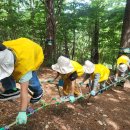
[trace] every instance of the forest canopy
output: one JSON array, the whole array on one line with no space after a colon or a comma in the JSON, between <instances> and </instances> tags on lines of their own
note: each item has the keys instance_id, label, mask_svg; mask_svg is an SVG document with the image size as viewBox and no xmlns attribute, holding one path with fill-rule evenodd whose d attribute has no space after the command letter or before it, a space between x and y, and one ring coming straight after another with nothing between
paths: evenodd
<instances>
[{"instance_id":1,"label":"forest canopy","mask_svg":"<svg viewBox=\"0 0 130 130\"><path fill-rule=\"evenodd\" d=\"M24 37L29 38L40 44L43 48L43 51L46 47L47 41L51 37L52 37L54 45L52 49L52 57L47 59L46 65L50 65L54 63L60 55L65 55L72 59L73 59L81 63L83 63L86 59L90 59L94 56L91 55L94 54L99 57L98 62L101 63L106 64L114 66L116 61L120 46L120 42L123 20L124 12L126 4L126 0L65 0L58 0L50 1L51 6L48 6L49 0L0 0L0 40L3 41L14 39L16 39L20 37ZM50 25L50 29L48 29ZM45 53L49 53L48 51Z\"/></svg>"}]
</instances>

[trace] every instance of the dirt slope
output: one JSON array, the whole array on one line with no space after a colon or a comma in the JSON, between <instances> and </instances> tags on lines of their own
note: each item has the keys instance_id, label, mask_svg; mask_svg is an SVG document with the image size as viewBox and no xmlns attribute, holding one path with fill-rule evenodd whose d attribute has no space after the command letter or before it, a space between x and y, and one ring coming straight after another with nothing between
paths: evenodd
<instances>
[{"instance_id":1,"label":"dirt slope","mask_svg":"<svg viewBox=\"0 0 130 130\"><path fill-rule=\"evenodd\" d=\"M107 91L102 94L97 96L90 99L89 104L86 99L76 101L76 102L72 104L68 102L63 104L57 105L52 105L46 108L39 111L28 118L28 122L27 125L21 125L11 127L11 130L130 130L130 84L128 83L127 82L125 89L120 88L122 87L117 87ZM0 126L8 125L14 121L15 121L16 116L19 109L19 99L18 99L13 103L8 101L4 102L0 102ZM56 88L54 84L48 84L44 83L41 85L45 88L46 92L44 97L42 98L48 102L52 99L50 98L55 97L59 98L57 89ZM42 76L40 74L40 79L43 80L47 79L50 77L54 77L56 73L52 72L51 70L45 69ZM40 106L40 104L38 104L31 107L36 108Z\"/></svg>"}]
</instances>

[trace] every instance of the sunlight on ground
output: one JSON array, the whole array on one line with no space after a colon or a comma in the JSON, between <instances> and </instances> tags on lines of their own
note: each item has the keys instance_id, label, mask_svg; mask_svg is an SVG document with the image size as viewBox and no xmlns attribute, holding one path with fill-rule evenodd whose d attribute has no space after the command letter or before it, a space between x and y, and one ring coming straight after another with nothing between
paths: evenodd
<instances>
[{"instance_id":1,"label":"sunlight on ground","mask_svg":"<svg viewBox=\"0 0 130 130\"><path fill-rule=\"evenodd\" d=\"M118 98L122 101L126 100L126 98L118 96L120 97Z\"/></svg>"},{"instance_id":2,"label":"sunlight on ground","mask_svg":"<svg viewBox=\"0 0 130 130\"><path fill-rule=\"evenodd\" d=\"M114 115L118 115L116 114L119 113L122 111L127 113L127 110L125 109L119 108L117 107L113 109L110 111L114 112Z\"/></svg>"},{"instance_id":3,"label":"sunlight on ground","mask_svg":"<svg viewBox=\"0 0 130 130\"><path fill-rule=\"evenodd\" d=\"M74 109L76 108L71 104L67 104L68 109L69 108Z\"/></svg>"},{"instance_id":4,"label":"sunlight on ground","mask_svg":"<svg viewBox=\"0 0 130 130\"><path fill-rule=\"evenodd\" d=\"M62 119L55 116L53 120L57 124L57 129L59 129L59 127L60 127L61 130L71 130L71 128L64 122L64 120L61 119ZM60 126L58 127L58 126Z\"/></svg>"},{"instance_id":5,"label":"sunlight on ground","mask_svg":"<svg viewBox=\"0 0 130 130\"><path fill-rule=\"evenodd\" d=\"M102 112L104 110L102 108L98 107L94 108L97 110L95 111L98 111Z\"/></svg>"},{"instance_id":6,"label":"sunlight on ground","mask_svg":"<svg viewBox=\"0 0 130 130\"><path fill-rule=\"evenodd\" d=\"M112 111L117 112L121 110L120 108L116 108L112 109Z\"/></svg>"},{"instance_id":7,"label":"sunlight on ground","mask_svg":"<svg viewBox=\"0 0 130 130\"><path fill-rule=\"evenodd\" d=\"M119 130L119 126L113 121L107 118L108 119L105 119L108 125L112 126L114 130Z\"/></svg>"},{"instance_id":8,"label":"sunlight on ground","mask_svg":"<svg viewBox=\"0 0 130 130\"><path fill-rule=\"evenodd\" d=\"M97 99L100 99L100 96L96 96L93 98Z\"/></svg>"},{"instance_id":9,"label":"sunlight on ground","mask_svg":"<svg viewBox=\"0 0 130 130\"><path fill-rule=\"evenodd\" d=\"M118 90L113 89L115 90L112 90L117 93L122 94L125 92Z\"/></svg>"},{"instance_id":10,"label":"sunlight on ground","mask_svg":"<svg viewBox=\"0 0 130 130\"><path fill-rule=\"evenodd\" d=\"M127 80L124 84L124 88L126 89L130 89L130 82Z\"/></svg>"},{"instance_id":11,"label":"sunlight on ground","mask_svg":"<svg viewBox=\"0 0 130 130\"><path fill-rule=\"evenodd\" d=\"M128 120L123 120L124 122L130 126L130 121Z\"/></svg>"},{"instance_id":12,"label":"sunlight on ground","mask_svg":"<svg viewBox=\"0 0 130 130\"><path fill-rule=\"evenodd\" d=\"M115 102L119 103L118 102L120 101L114 98L108 98L108 100Z\"/></svg>"},{"instance_id":13,"label":"sunlight on ground","mask_svg":"<svg viewBox=\"0 0 130 130\"><path fill-rule=\"evenodd\" d=\"M110 97L115 97L113 95L109 93L110 94L105 94Z\"/></svg>"}]
</instances>

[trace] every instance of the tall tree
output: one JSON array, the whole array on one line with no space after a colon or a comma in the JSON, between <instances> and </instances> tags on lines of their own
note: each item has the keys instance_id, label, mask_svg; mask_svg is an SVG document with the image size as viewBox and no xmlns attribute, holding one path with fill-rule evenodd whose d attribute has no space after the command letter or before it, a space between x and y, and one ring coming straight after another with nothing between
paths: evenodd
<instances>
[{"instance_id":1,"label":"tall tree","mask_svg":"<svg viewBox=\"0 0 130 130\"><path fill-rule=\"evenodd\" d=\"M47 16L46 23L47 27L46 32L46 38L45 53L45 64L49 66L53 63L51 62L54 61L54 57L53 57L55 50L55 26L54 11L54 1L52 0L45 0L45 2L44 2L46 6Z\"/></svg>"},{"instance_id":2,"label":"tall tree","mask_svg":"<svg viewBox=\"0 0 130 130\"><path fill-rule=\"evenodd\" d=\"M104 2L101 0L93 0L90 6L90 12L91 16L90 17L93 22L91 23L92 25L92 37L91 52L91 61L94 63L98 63L99 61L99 33L100 33L99 31L101 30L100 26L102 18L102 12L104 12Z\"/></svg>"},{"instance_id":3,"label":"tall tree","mask_svg":"<svg viewBox=\"0 0 130 130\"><path fill-rule=\"evenodd\" d=\"M99 20L98 17L95 21L94 29L93 32L92 39L91 52L91 60L92 62L97 64L99 59L98 45L99 37Z\"/></svg>"},{"instance_id":4,"label":"tall tree","mask_svg":"<svg viewBox=\"0 0 130 130\"><path fill-rule=\"evenodd\" d=\"M125 9L124 4L127 0L93 0L89 3L77 0L69 0L69 2L62 0L4 0L0 0L0 40L8 40L20 37L26 37L31 39L35 41L41 45L45 50L45 59L46 65L50 65L54 63L54 58L56 59L62 54L74 59L82 63L87 59L91 59L91 54L94 54L92 59L97 60L98 50L100 55L99 60L100 63L113 64L115 60L119 50L120 45L120 41L122 21L123 14ZM129 19L129 14L124 20ZM45 39L47 39L48 44L45 44ZM128 30L129 28L129 24L126 28ZM55 44L50 45L52 41ZM53 33L55 34L53 40ZM127 20L128 25L130 22ZM50 5L49 2L53 2ZM95 54L95 49L97 51ZM126 36L126 34L123 35Z\"/></svg>"},{"instance_id":5,"label":"tall tree","mask_svg":"<svg viewBox=\"0 0 130 130\"><path fill-rule=\"evenodd\" d=\"M122 30L121 41L121 47L124 48L129 47L130 49L130 0L127 0L126 5L124 17Z\"/></svg>"}]
</instances>

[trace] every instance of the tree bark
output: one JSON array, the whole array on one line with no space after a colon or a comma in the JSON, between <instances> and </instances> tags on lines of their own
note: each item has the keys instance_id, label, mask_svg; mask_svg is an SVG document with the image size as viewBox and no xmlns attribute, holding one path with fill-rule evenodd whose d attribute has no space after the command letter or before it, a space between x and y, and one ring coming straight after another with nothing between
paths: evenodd
<instances>
[{"instance_id":1,"label":"tree bark","mask_svg":"<svg viewBox=\"0 0 130 130\"><path fill-rule=\"evenodd\" d=\"M67 34L66 30L64 34L64 40L65 50L65 54L69 59L69 54L68 45Z\"/></svg>"},{"instance_id":2,"label":"tree bark","mask_svg":"<svg viewBox=\"0 0 130 130\"><path fill-rule=\"evenodd\" d=\"M127 0L125 11L123 23L122 29L121 40L121 47L124 48L128 48L126 47L130 48L130 0Z\"/></svg>"},{"instance_id":3,"label":"tree bark","mask_svg":"<svg viewBox=\"0 0 130 130\"><path fill-rule=\"evenodd\" d=\"M72 55L72 60L73 60L75 53L76 39L75 41L76 37L76 33L74 28L73 33L73 42Z\"/></svg>"},{"instance_id":4,"label":"tree bark","mask_svg":"<svg viewBox=\"0 0 130 130\"><path fill-rule=\"evenodd\" d=\"M91 61L96 64L98 63L99 59L98 47L99 35L99 20L97 20L99 19L95 20L95 26L92 39L91 52Z\"/></svg>"},{"instance_id":5,"label":"tree bark","mask_svg":"<svg viewBox=\"0 0 130 130\"><path fill-rule=\"evenodd\" d=\"M44 62L46 66L50 66L52 63L53 61L54 63L55 48L55 26L54 11L54 1L52 0L45 0L45 3L47 12L47 16L46 25L47 23L46 37L45 52L45 62Z\"/></svg>"}]
</instances>

